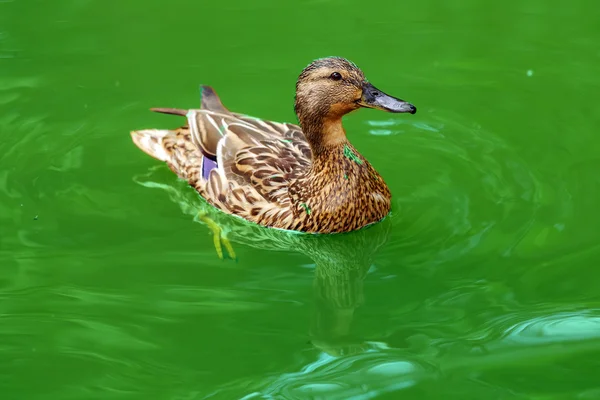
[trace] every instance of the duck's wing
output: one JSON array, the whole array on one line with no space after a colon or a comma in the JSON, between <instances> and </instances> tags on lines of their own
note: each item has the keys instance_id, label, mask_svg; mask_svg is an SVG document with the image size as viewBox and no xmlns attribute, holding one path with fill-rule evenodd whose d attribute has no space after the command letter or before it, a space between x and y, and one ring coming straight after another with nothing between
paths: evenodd
<instances>
[{"instance_id":1,"label":"duck's wing","mask_svg":"<svg viewBox=\"0 0 600 400\"><path fill-rule=\"evenodd\" d=\"M159 112L178 115L187 117L187 124L163 139L157 145L163 148L145 152L163 155L159 159L169 162L172 169L198 189L203 196L223 210L236 214L267 212L269 207L277 207L277 203L287 202L286 193L288 182L311 164L311 151L304 135L297 125L262 120L245 115L230 112L221 102L214 90L209 87L202 87L201 108L189 110L157 108L152 110ZM192 157L195 161L202 157L201 172L181 174L177 170L189 170L194 168L190 163ZM248 209L260 204L262 210ZM190 181L191 176L198 182ZM207 163L211 168L207 170ZM141 142L138 137L137 144Z\"/></svg>"},{"instance_id":2,"label":"duck's wing","mask_svg":"<svg viewBox=\"0 0 600 400\"><path fill-rule=\"evenodd\" d=\"M252 134L274 139L278 137L287 137L289 131L297 131L302 140L306 141L300 127L294 124L263 120L244 114L231 112L222 103L219 97L211 86L201 85L201 96L200 109L152 108L151 110L156 112L184 116L189 120L186 126L190 128L193 141L208 158L215 159L219 142L227 132L227 127L232 124L241 128L242 136L244 129ZM235 132L241 132L237 128Z\"/></svg>"}]
</instances>

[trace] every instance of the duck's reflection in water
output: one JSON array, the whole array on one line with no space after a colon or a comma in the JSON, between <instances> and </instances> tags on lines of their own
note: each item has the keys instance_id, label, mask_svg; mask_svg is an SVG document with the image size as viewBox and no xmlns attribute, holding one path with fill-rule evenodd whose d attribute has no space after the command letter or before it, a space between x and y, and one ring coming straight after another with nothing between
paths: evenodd
<instances>
[{"instance_id":1,"label":"duck's reflection in water","mask_svg":"<svg viewBox=\"0 0 600 400\"><path fill-rule=\"evenodd\" d=\"M364 280L373 263L373 259L380 247L386 243L389 226L389 220L365 230L337 237L321 237L309 242L310 250L309 254L316 263L315 274L313 284L315 303L315 308L310 329L311 343L316 347L328 354L334 356L341 356L359 353L367 350L369 345L353 334L352 327L356 310L364 304Z\"/></svg>"}]
</instances>

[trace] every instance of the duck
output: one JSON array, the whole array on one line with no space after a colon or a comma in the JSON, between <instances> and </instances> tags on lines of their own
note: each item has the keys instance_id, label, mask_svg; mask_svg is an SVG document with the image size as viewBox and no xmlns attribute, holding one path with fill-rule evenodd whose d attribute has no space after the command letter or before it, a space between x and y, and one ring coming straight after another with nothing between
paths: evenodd
<instances>
[{"instance_id":1,"label":"duck","mask_svg":"<svg viewBox=\"0 0 600 400\"><path fill-rule=\"evenodd\" d=\"M218 210L264 227L315 234L327 234L351 232L379 222L391 212L391 192L383 178L358 150L348 140L342 121L344 116L360 108L370 108L392 113L417 113L413 104L385 93L371 84L357 65L343 57L325 57L313 61L304 68L297 79L294 108L299 124L271 121L229 110L211 86L201 85L200 109L150 108L155 112L184 117L186 122L173 129L143 129L130 132L133 143L146 154L164 163L181 179L185 181L207 202Z\"/></svg>"}]
</instances>

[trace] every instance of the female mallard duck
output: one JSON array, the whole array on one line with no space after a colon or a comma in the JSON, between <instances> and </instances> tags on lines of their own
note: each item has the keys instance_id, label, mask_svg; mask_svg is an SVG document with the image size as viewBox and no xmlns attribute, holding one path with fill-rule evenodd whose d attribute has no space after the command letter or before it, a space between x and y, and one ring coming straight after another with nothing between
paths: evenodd
<instances>
[{"instance_id":1,"label":"female mallard duck","mask_svg":"<svg viewBox=\"0 0 600 400\"><path fill-rule=\"evenodd\" d=\"M333 233L353 231L381 220L389 213L391 205L390 191L381 177L371 165L348 141L342 123L342 116L361 107L373 108L396 113L408 112L414 114L417 110L412 104L385 94L370 84L357 66L343 58L332 57L316 60L303 70L297 81L295 109L301 126L262 120L232 112L225 108L212 88L202 86L201 109L188 110L157 108L152 111L188 117L186 125L175 130L147 129L132 132L132 139L139 148L151 156L166 163L181 178L187 181L211 204L224 212L235 215L263 226L314 233Z\"/></svg>"}]
</instances>

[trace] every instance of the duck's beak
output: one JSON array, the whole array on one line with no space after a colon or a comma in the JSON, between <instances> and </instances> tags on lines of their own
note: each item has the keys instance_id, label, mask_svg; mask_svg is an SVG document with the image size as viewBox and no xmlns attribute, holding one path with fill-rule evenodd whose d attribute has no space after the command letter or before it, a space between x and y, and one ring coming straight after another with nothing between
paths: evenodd
<instances>
[{"instance_id":1,"label":"duck's beak","mask_svg":"<svg viewBox=\"0 0 600 400\"><path fill-rule=\"evenodd\" d=\"M367 82L363 83L363 93L361 99L357 102L361 107L373 108L389 112L398 113L408 113L415 114L417 110L415 106L405 101L388 95Z\"/></svg>"}]
</instances>

